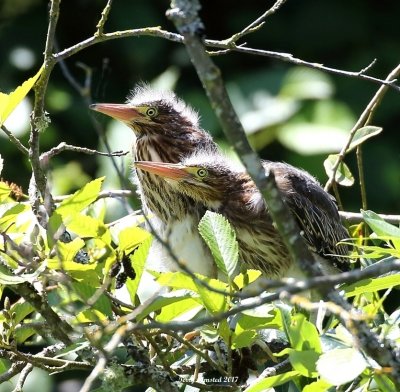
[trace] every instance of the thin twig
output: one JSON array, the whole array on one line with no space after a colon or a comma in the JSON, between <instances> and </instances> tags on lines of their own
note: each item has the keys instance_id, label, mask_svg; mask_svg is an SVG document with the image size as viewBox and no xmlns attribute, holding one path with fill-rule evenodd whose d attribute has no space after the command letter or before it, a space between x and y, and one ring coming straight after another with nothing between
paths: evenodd
<instances>
[{"instance_id":1,"label":"thin twig","mask_svg":"<svg viewBox=\"0 0 400 392\"><path fill-rule=\"evenodd\" d=\"M229 48L232 43L236 43L240 39L246 35L250 33L254 32L260 29L264 24L266 19L271 15L278 11L284 4L287 0L277 0L274 5L258 18L241 31L238 33L234 34L231 38L224 40Z\"/></svg>"},{"instance_id":2,"label":"thin twig","mask_svg":"<svg viewBox=\"0 0 400 392\"><path fill-rule=\"evenodd\" d=\"M341 150L335 163L332 168L332 171L328 180L324 188L325 190L329 190L332 184L335 180L337 170L340 164L343 160L346 153L357 130L365 125L372 117L376 108L377 108L379 103L383 98L388 89L388 85L385 84L380 87L366 107L365 109L350 132L348 139L346 143ZM387 83L393 81L399 75L400 71L400 63L390 72L386 79Z\"/></svg>"},{"instance_id":3,"label":"thin twig","mask_svg":"<svg viewBox=\"0 0 400 392\"><path fill-rule=\"evenodd\" d=\"M105 24L108 18L109 14L110 13L112 4L112 0L108 0L106 5L101 14L101 18L96 26L97 30L95 34L95 36L101 36L103 33Z\"/></svg>"},{"instance_id":4,"label":"thin twig","mask_svg":"<svg viewBox=\"0 0 400 392\"><path fill-rule=\"evenodd\" d=\"M64 151L72 151L86 154L90 155L111 156L125 156L130 152L128 151L102 152L88 148L70 145L62 141L58 146L54 147L50 150L40 155L40 159L41 163L46 162L53 157L58 154Z\"/></svg>"},{"instance_id":5,"label":"thin twig","mask_svg":"<svg viewBox=\"0 0 400 392\"><path fill-rule=\"evenodd\" d=\"M12 132L9 131L3 123L1 126L1 128L3 131L8 137L11 142L16 145L16 146L24 155L28 155L29 154L29 150L21 143L19 139L14 136Z\"/></svg>"},{"instance_id":6,"label":"thin twig","mask_svg":"<svg viewBox=\"0 0 400 392\"><path fill-rule=\"evenodd\" d=\"M135 194L136 193L130 190L104 190L106 191L101 191L98 195L96 200L107 198L129 198L134 196ZM55 196L54 198L54 202L57 203L61 202L71 196L69 195L62 195L60 196ZM138 211L131 215L136 215L140 212Z\"/></svg>"},{"instance_id":7,"label":"thin twig","mask_svg":"<svg viewBox=\"0 0 400 392\"><path fill-rule=\"evenodd\" d=\"M341 218L350 223L359 223L363 221L363 215L360 213L351 212L343 211L339 211ZM378 215L384 220L389 223L397 225L400 223L400 215L396 215L384 214L379 213Z\"/></svg>"},{"instance_id":8,"label":"thin twig","mask_svg":"<svg viewBox=\"0 0 400 392\"><path fill-rule=\"evenodd\" d=\"M24 384L28 376L34 368L32 364L27 364L22 370L18 379L18 381L15 387L12 392L22 392Z\"/></svg>"}]
</instances>

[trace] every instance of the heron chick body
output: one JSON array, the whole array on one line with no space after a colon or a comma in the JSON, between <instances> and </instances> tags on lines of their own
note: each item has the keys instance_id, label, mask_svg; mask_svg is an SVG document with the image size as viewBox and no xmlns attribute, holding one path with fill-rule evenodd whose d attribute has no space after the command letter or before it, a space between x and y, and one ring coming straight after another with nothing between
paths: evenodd
<instances>
[{"instance_id":1,"label":"heron chick body","mask_svg":"<svg viewBox=\"0 0 400 392\"><path fill-rule=\"evenodd\" d=\"M288 271L296 271L288 251L281 237L275 228L271 217L260 193L248 174L221 155L210 152L194 154L178 163L136 162L136 167L142 171L155 174L163 178L178 192L184 194L205 205L207 209L220 213L228 219L236 232L239 248L239 256L248 266L261 270L267 277L279 277L288 275ZM266 171L273 170L278 187L284 200L296 219L308 245L315 255L319 255L316 259L325 273L335 270L346 270L348 266L348 247L337 242L349 237L347 230L342 226L334 198L326 192L310 174L285 163L264 161L263 165Z\"/></svg>"},{"instance_id":2,"label":"heron chick body","mask_svg":"<svg viewBox=\"0 0 400 392\"><path fill-rule=\"evenodd\" d=\"M98 103L91 106L92 109L112 117L122 122L134 131L135 139L132 149L134 161L141 160L160 162L178 162L199 151L207 150L217 154L217 147L210 135L200 127L198 117L195 111L176 96L172 91L158 91L146 86L140 86L135 88L125 104ZM199 221L205 210L205 206L187 195L178 191L158 176L144 171L137 171L136 181L144 212L155 217L151 221L151 227L160 238L169 245L170 249L191 271L214 277L216 271L215 264L208 248L200 236L197 229ZM156 241L151 258L157 259L149 266L162 270L176 270L177 266L164 246Z\"/></svg>"}]
</instances>

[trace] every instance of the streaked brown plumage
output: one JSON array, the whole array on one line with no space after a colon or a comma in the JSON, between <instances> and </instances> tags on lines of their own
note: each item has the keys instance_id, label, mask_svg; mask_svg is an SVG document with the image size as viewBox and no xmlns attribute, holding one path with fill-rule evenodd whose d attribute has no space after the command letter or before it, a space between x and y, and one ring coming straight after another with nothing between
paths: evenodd
<instances>
[{"instance_id":1,"label":"streaked brown plumage","mask_svg":"<svg viewBox=\"0 0 400 392\"><path fill-rule=\"evenodd\" d=\"M173 93L154 90L146 86L138 86L129 97L126 104L94 104L91 108L121 121L133 130L136 137L132 152L135 160L146 160L164 162L177 162L198 151L211 151L217 154L217 148L210 135L199 126L199 120L196 113ZM152 223L160 237L169 242L173 251L192 271L210 275L215 275L215 266L209 250L200 237L197 228L199 220L204 213L204 205L196 202L192 198L175 191L169 184L158 177L149 173L138 171L137 176L137 183L144 210L148 213L152 213L157 218ZM176 268L165 250L160 250L161 254L163 267L168 270Z\"/></svg>"},{"instance_id":2,"label":"streaked brown plumage","mask_svg":"<svg viewBox=\"0 0 400 392\"><path fill-rule=\"evenodd\" d=\"M202 203L209 209L222 214L228 219L236 231L240 254L240 258L250 266L261 270L269 277L286 275L293 266L288 252L279 234L274 227L272 220L264 205L261 195L250 177L241 168L237 168L230 162L219 154L203 152L184 159L181 163L174 164L147 162L136 162L137 168L160 175L176 190ZM266 170L273 169L278 187L282 194L284 200L296 218L310 249L321 257L317 258L326 273L336 269L347 270L349 260L345 257L349 252L348 247L337 242L349 237L348 233L341 223L336 204L333 197L324 191L315 179L306 172L284 163L264 161L263 165Z\"/></svg>"}]
</instances>

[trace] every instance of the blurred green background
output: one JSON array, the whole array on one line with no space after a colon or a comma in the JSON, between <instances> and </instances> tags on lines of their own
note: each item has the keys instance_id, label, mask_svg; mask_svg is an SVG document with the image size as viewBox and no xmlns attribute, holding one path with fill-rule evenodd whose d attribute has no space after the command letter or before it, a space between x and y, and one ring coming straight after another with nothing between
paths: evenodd
<instances>
[{"instance_id":1,"label":"blurred green background","mask_svg":"<svg viewBox=\"0 0 400 392\"><path fill-rule=\"evenodd\" d=\"M327 178L322 165L327 154L337 152L343 144L350 129L377 89L377 85L363 80L326 74L264 57L231 53L213 58L222 70L230 95L254 146L263 158L285 161L308 170L324 184ZM291 1L268 19L262 29L242 39L250 47L290 53L299 58L344 70L359 71L376 58L378 62L368 73L383 79L400 60L400 32L398 27L399 1L339 0L331 2L317 0ZM200 112L203 126L224 146L222 133L183 46L160 38L138 37L109 41L89 48L66 60L65 65L76 81L84 85L86 76L83 66L91 69L91 92L93 101L122 102L132 87L139 81L146 81L162 87L172 88ZM41 64L47 28L48 3L40 0L1 0L0 5L0 91L9 92L37 71ZM400 151L397 133L400 120L400 94L390 90L376 113L373 124L384 127L384 132L363 146L364 166L369 207L377 212L398 213L400 205ZM57 65L52 75L46 99L46 107L51 119L50 127L42 134L42 151L49 149L62 141L79 146L105 150L94 127L92 115L85 102ZM50 177L55 195L70 192L85 184L89 178L106 175L108 188L122 188L109 159L67 152L52 159ZM206 27L206 37L214 39L225 39L245 27L272 5L272 1L203 1L201 14ZM58 48L64 49L92 36L106 0L69 0L62 2L57 34ZM169 5L168 1L120 0L114 2L105 32L150 26L162 26L165 30L176 31L164 15ZM30 173L28 162L1 132L0 137L0 153L5 160L4 178L22 185L27 190ZM128 129L102 116L94 116L114 149L127 149L133 136ZM28 138L30 104L27 99L6 125L26 143ZM341 189L345 210L357 211L361 208L354 153L345 159L356 176L356 186ZM116 158L116 162L127 172L128 159Z\"/></svg>"}]
</instances>

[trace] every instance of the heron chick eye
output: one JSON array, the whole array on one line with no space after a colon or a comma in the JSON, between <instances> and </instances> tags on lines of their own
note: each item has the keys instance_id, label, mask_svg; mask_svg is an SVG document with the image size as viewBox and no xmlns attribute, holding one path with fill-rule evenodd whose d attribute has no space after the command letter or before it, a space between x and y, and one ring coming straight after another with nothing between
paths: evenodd
<instances>
[{"instance_id":1,"label":"heron chick eye","mask_svg":"<svg viewBox=\"0 0 400 392\"><path fill-rule=\"evenodd\" d=\"M156 108L154 107L148 107L146 111L146 115L151 118L155 117L156 115L157 117L158 112Z\"/></svg>"},{"instance_id":2,"label":"heron chick eye","mask_svg":"<svg viewBox=\"0 0 400 392\"><path fill-rule=\"evenodd\" d=\"M208 175L208 171L206 169L202 168L201 168L199 169L198 169L196 173L199 178L204 178Z\"/></svg>"}]
</instances>

